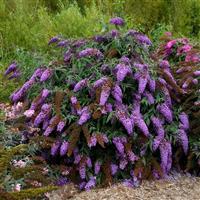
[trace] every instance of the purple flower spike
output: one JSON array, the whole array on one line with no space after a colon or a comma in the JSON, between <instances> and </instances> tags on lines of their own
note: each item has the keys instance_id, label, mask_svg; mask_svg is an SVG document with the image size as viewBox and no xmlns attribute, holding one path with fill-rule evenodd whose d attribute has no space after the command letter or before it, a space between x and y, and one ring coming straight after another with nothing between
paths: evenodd
<instances>
[{"instance_id":1,"label":"purple flower spike","mask_svg":"<svg viewBox=\"0 0 200 200\"><path fill-rule=\"evenodd\" d=\"M93 86L95 89L102 86L108 79L107 77L103 77L99 79L93 83Z\"/></svg>"},{"instance_id":2,"label":"purple flower spike","mask_svg":"<svg viewBox=\"0 0 200 200\"><path fill-rule=\"evenodd\" d=\"M33 101L30 107L30 110L36 110L38 106L39 106L44 103L47 97L49 96L50 92L48 89L44 89L42 90L40 96L41 94L41 98L37 101L35 102Z\"/></svg>"},{"instance_id":3,"label":"purple flower spike","mask_svg":"<svg viewBox=\"0 0 200 200\"><path fill-rule=\"evenodd\" d=\"M103 58L103 54L97 49L92 48L88 48L84 50L83 49L80 53L79 51L79 58L85 57L96 56L98 58Z\"/></svg>"},{"instance_id":4,"label":"purple flower spike","mask_svg":"<svg viewBox=\"0 0 200 200\"><path fill-rule=\"evenodd\" d=\"M47 80L51 77L53 73L52 69L49 69L49 68L45 70L42 74L40 78L40 82L43 82Z\"/></svg>"},{"instance_id":5,"label":"purple flower spike","mask_svg":"<svg viewBox=\"0 0 200 200\"><path fill-rule=\"evenodd\" d=\"M196 71L192 73L196 76L200 76L200 70Z\"/></svg>"},{"instance_id":6,"label":"purple flower spike","mask_svg":"<svg viewBox=\"0 0 200 200\"><path fill-rule=\"evenodd\" d=\"M143 134L147 137L150 135L148 128L144 120L143 119L138 107L136 106L134 106L134 108L132 112L131 117L132 123L136 124L134 125L138 127Z\"/></svg>"},{"instance_id":7,"label":"purple flower spike","mask_svg":"<svg viewBox=\"0 0 200 200\"><path fill-rule=\"evenodd\" d=\"M115 30L111 30L110 35L111 33L112 38L116 38L120 35L119 31Z\"/></svg>"},{"instance_id":8,"label":"purple flower spike","mask_svg":"<svg viewBox=\"0 0 200 200\"><path fill-rule=\"evenodd\" d=\"M167 142L162 142L159 147L161 160L161 167L163 171L163 173L165 173L166 175L167 171L166 169L168 162L168 149L166 143Z\"/></svg>"},{"instance_id":9,"label":"purple flower spike","mask_svg":"<svg viewBox=\"0 0 200 200\"><path fill-rule=\"evenodd\" d=\"M126 167L128 163L128 161L127 160L123 158L123 159L120 160L119 168L122 170L124 170Z\"/></svg>"},{"instance_id":10,"label":"purple flower spike","mask_svg":"<svg viewBox=\"0 0 200 200\"><path fill-rule=\"evenodd\" d=\"M132 73L132 72L129 66L121 63L117 65L115 69L116 71L117 69L116 77L117 75L117 80L120 82L124 80L124 79L127 75Z\"/></svg>"},{"instance_id":11,"label":"purple flower spike","mask_svg":"<svg viewBox=\"0 0 200 200\"><path fill-rule=\"evenodd\" d=\"M86 183L85 188L86 190L90 190L92 188L96 185L96 177L90 177L90 180Z\"/></svg>"},{"instance_id":12,"label":"purple flower spike","mask_svg":"<svg viewBox=\"0 0 200 200\"><path fill-rule=\"evenodd\" d=\"M169 62L166 60L162 60L159 64L159 65L161 68L169 70L170 68Z\"/></svg>"},{"instance_id":13,"label":"purple flower spike","mask_svg":"<svg viewBox=\"0 0 200 200\"><path fill-rule=\"evenodd\" d=\"M96 146L97 142L96 136L94 134L90 139L89 143L88 144L88 145L90 148Z\"/></svg>"},{"instance_id":14,"label":"purple flower spike","mask_svg":"<svg viewBox=\"0 0 200 200\"><path fill-rule=\"evenodd\" d=\"M137 39L139 43L147 45L152 45L152 42L151 41L147 36L140 33L139 34L135 34L136 41Z\"/></svg>"},{"instance_id":15,"label":"purple flower spike","mask_svg":"<svg viewBox=\"0 0 200 200\"><path fill-rule=\"evenodd\" d=\"M147 99L147 100L150 105L154 104L155 100L153 96L150 92L146 91L145 90L144 95Z\"/></svg>"},{"instance_id":16,"label":"purple flower spike","mask_svg":"<svg viewBox=\"0 0 200 200\"><path fill-rule=\"evenodd\" d=\"M54 156L58 153L61 143L60 141L57 141L52 145L51 150L51 155Z\"/></svg>"},{"instance_id":17,"label":"purple flower spike","mask_svg":"<svg viewBox=\"0 0 200 200\"><path fill-rule=\"evenodd\" d=\"M70 48L69 50L65 52L64 56L64 60L65 62L69 62L70 61L72 57L72 52Z\"/></svg>"},{"instance_id":18,"label":"purple flower spike","mask_svg":"<svg viewBox=\"0 0 200 200\"><path fill-rule=\"evenodd\" d=\"M69 144L67 141L64 141L61 146L60 149L60 155L63 156L67 153L68 148Z\"/></svg>"},{"instance_id":19,"label":"purple flower spike","mask_svg":"<svg viewBox=\"0 0 200 200\"><path fill-rule=\"evenodd\" d=\"M110 24L112 24L118 26L123 26L124 24L124 20L123 19L119 17L115 17L115 18L110 19Z\"/></svg>"},{"instance_id":20,"label":"purple flower spike","mask_svg":"<svg viewBox=\"0 0 200 200\"><path fill-rule=\"evenodd\" d=\"M188 116L185 112L181 112L183 113L180 113L179 118L181 123L181 127L185 130L188 130L189 128L189 121Z\"/></svg>"},{"instance_id":21,"label":"purple flower spike","mask_svg":"<svg viewBox=\"0 0 200 200\"><path fill-rule=\"evenodd\" d=\"M7 69L4 74L5 76L9 74L17 69L17 63L15 62L13 62Z\"/></svg>"},{"instance_id":22,"label":"purple flower spike","mask_svg":"<svg viewBox=\"0 0 200 200\"><path fill-rule=\"evenodd\" d=\"M95 37L93 38L95 42L100 43L107 41L107 40L106 36L99 35L95 35L97 36L93 36Z\"/></svg>"},{"instance_id":23,"label":"purple flower spike","mask_svg":"<svg viewBox=\"0 0 200 200\"><path fill-rule=\"evenodd\" d=\"M55 184L58 186L63 186L69 183L69 181L66 177L62 177L58 179Z\"/></svg>"},{"instance_id":24,"label":"purple flower spike","mask_svg":"<svg viewBox=\"0 0 200 200\"><path fill-rule=\"evenodd\" d=\"M124 146L121 140L122 139L118 137L114 137L116 138L113 138L113 143L116 147L116 148L119 152L119 153L123 155L124 153Z\"/></svg>"},{"instance_id":25,"label":"purple flower spike","mask_svg":"<svg viewBox=\"0 0 200 200\"><path fill-rule=\"evenodd\" d=\"M34 80L41 77L44 71L44 68L37 68L34 72L30 79L30 80L33 79Z\"/></svg>"},{"instance_id":26,"label":"purple flower spike","mask_svg":"<svg viewBox=\"0 0 200 200\"><path fill-rule=\"evenodd\" d=\"M138 92L139 94L143 94L145 90L148 80L147 78L147 74L142 74L139 78L138 83L139 81L138 86Z\"/></svg>"},{"instance_id":27,"label":"purple flower spike","mask_svg":"<svg viewBox=\"0 0 200 200\"><path fill-rule=\"evenodd\" d=\"M100 161L96 161L95 164L95 175L98 175L100 171L101 167L101 162Z\"/></svg>"},{"instance_id":28,"label":"purple flower spike","mask_svg":"<svg viewBox=\"0 0 200 200\"><path fill-rule=\"evenodd\" d=\"M127 154L130 161L134 163L137 159L138 161L138 157L131 151L128 151Z\"/></svg>"},{"instance_id":29,"label":"purple flower spike","mask_svg":"<svg viewBox=\"0 0 200 200\"><path fill-rule=\"evenodd\" d=\"M91 114L88 107L87 106L82 109L80 118L78 122L79 125L83 125L85 123L90 119L91 115Z\"/></svg>"},{"instance_id":30,"label":"purple flower spike","mask_svg":"<svg viewBox=\"0 0 200 200\"><path fill-rule=\"evenodd\" d=\"M84 164L79 167L79 172L81 179L85 179L86 177L86 166Z\"/></svg>"},{"instance_id":31,"label":"purple flower spike","mask_svg":"<svg viewBox=\"0 0 200 200\"><path fill-rule=\"evenodd\" d=\"M173 119L172 111L171 110L167 105L168 104L164 103L162 104L157 106L157 110L162 114L168 123L171 123Z\"/></svg>"},{"instance_id":32,"label":"purple flower spike","mask_svg":"<svg viewBox=\"0 0 200 200\"><path fill-rule=\"evenodd\" d=\"M126 64L126 65L130 64L130 59L128 57L124 56L123 55L120 59L120 62Z\"/></svg>"},{"instance_id":33,"label":"purple flower spike","mask_svg":"<svg viewBox=\"0 0 200 200\"><path fill-rule=\"evenodd\" d=\"M156 86L156 82L153 78L152 80L149 76L148 81L148 87L151 92L155 92Z\"/></svg>"},{"instance_id":34,"label":"purple flower spike","mask_svg":"<svg viewBox=\"0 0 200 200\"><path fill-rule=\"evenodd\" d=\"M58 132L62 132L62 130L63 130L65 126L65 122L64 121L60 121L57 126L57 130Z\"/></svg>"},{"instance_id":35,"label":"purple flower spike","mask_svg":"<svg viewBox=\"0 0 200 200\"><path fill-rule=\"evenodd\" d=\"M90 157L87 157L86 163L89 168L92 168L92 162Z\"/></svg>"},{"instance_id":36,"label":"purple flower spike","mask_svg":"<svg viewBox=\"0 0 200 200\"><path fill-rule=\"evenodd\" d=\"M111 164L110 169L111 167L111 174L114 175L116 174L118 170L118 166L115 164Z\"/></svg>"},{"instance_id":37,"label":"purple flower spike","mask_svg":"<svg viewBox=\"0 0 200 200\"><path fill-rule=\"evenodd\" d=\"M86 79L82 79L84 80L79 81L75 86L73 90L75 92L77 92L81 90L85 87L87 86L88 82L88 80Z\"/></svg>"},{"instance_id":38,"label":"purple flower spike","mask_svg":"<svg viewBox=\"0 0 200 200\"><path fill-rule=\"evenodd\" d=\"M122 91L119 85L118 84L114 84L116 85L114 86L111 93L113 97L114 97L117 102L122 103L122 98L123 96Z\"/></svg>"},{"instance_id":39,"label":"purple flower spike","mask_svg":"<svg viewBox=\"0 0 200 200\"><path fill-rule=\"evenodd\" d=\"M134 181L131 179L126 179L123 181L123 185L126 187L131 187L131 188L135 187Z\"/></svg>"},{"instance_id":40,"label":"purple flower spike","mask_svg":"<svg viewBox=\"0 0 200 200\"><path fill-rule=\"evenodd\" d=\"M66 40L58 42L57 47L66 47L69 42L68 40Z\"/></svg>"},{"instance_id":41,"label":"purple flower spike","mask_svg":"<svg viewBox=\"0 0 200 200\"><path fill-rule=\"evenodd\" d=\"M46 119L51 111L51 105L48 104L44 104L41 109L41 111L37 116L34 121L34 126L37 127Z\"/></svg>"},{"instance_id":42,"label":"purple flower spike","mask_svg":"<svg viewBox=\"0 0 200 200\"><path fill-rule=\"evenodd\" d=\"M18 70L14 71L14 72L8 79L10 80L15 78L19 78L21 76L21 72Z\"/></svg>"},{"instance_id":43,"label":"purple flower spike","mask_svg":"<svg viewBox=\"0 0 200 200\"><path fill-rule=\"evenodd\" d=\"M165 133L164 129L162 125L162 123L160 119L155 117L152 117L151 119L154 129L157 134L157 135L154 140L153 147L154 152L156 149L157 149L161 142L164 138Z\"/></svg>"},{"instance_id":44,"label":"purple flower spike","mask_svg":"<svg viewBox=\"0 0 200 200\"><path fill-rule=\"evenodd\" d=\"M54 128L50 126L48 126L43 134L44 136L48 136L53 132Z\"/></svg>"},{"instance_id":45,"label":"purple flower spike","mask_svg":"<svg viewBox=\"0 0 200 200\"><path fill-rule=\"evenodd\" d=\"M48 43L48 45L53 44L51 43L55 43L59 41L59 39L56 35L55 37L51 38Z\"/></svg>"},{"instance_id":46,"label":"purple flower spike","mask_svg":"<svg viewBox=\"0 0 200 200\"><path fill-rule=\"evenodd\" d=\"M185 154L187 155L188 149L188 137L185 131L186 130L180 129L178 131L178 137L183 148Z\"/></svg>"},{"instance_id":47,"label":"purple flower spike","mask_svg":"<svg viewBox=\"0 0 200 200\"><path fill-rule=\"evenodd\" d=\"M111 88L108 86L103 86L102 89L100 97L100 105L104 106L106 103L109 97L111 92Z\"/></svg>"}]
</instances>

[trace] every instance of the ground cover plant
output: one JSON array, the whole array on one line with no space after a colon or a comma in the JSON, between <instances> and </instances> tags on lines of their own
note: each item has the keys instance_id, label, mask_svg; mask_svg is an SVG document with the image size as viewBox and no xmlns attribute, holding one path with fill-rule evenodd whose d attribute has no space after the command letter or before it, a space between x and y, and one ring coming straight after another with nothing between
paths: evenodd
<instances>
[{"instance_id":1,"label":"ground cover plant","mask_svg":"<svg viewBox=\"0 0 200 200\"><path fill-rule=\"evenodd\" d=\"M189 123L187 115L178 103L178 99L174 97L173 92L184 94L184 90L175 83L174 76L168 68L168 64L166 60L159 60L161 67L158 67L158 63L152 51L152 43L146 35L135 30L130 30L125 33L119 31L126 25L122 17L111 18L110 23L113 29L107 33L88 38L78 39L67 39L60 36L53 37L48 44L51 52L54 56L52 61L47 65L40 65L19 89L13 93L10 98L14 105L23 101L26 117L24 126L35 128L40 128L40 133L33 135L26 132L27 141L35 141L40 147L42 157L51 165L59 165L62 176L60 180L61 185L72 181L81 189L90 189L98 185L105 185L121 181L128 186L136 186L144 178L161 178L167 176L175 161L175 153L178 148L182 155L188 155L188 139ZM5 72L5 76L10 76L20 70L20 64L12 63ZM167 67L166 72L168 79L160 73L160 69ZM174 90L166 83L173 83ZM47 142L45 144L40 142L42 140Z\"/></svg>"}]
</instances>

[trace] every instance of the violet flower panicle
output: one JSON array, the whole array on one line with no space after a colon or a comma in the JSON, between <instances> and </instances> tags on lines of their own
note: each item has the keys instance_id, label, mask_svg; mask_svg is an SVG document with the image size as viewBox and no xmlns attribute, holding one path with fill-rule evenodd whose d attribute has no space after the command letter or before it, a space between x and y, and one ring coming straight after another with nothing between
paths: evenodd
<instances>
[{"instance_id":1,"label":"violet flower panicle","mask_svg":"<svg viewBox=\"0 0 200 200\"><path fill-rule=\"evenodd\" d=\"M93 83L93 86L95 89L102 86L108 79L108 78L104 76L105 77L103 77L99 79Z\"/></svg>"},{"instance_id":2,"label":"violet flower panicle","mask_svg":"<svg viewBox=\"0 0 200 200\"><path fill-rule=\"evenodd\" d=\"M111 92L111 88L106 84L105 83L102 87L101 93L100 96L100 100L99 104L102 106L104 106L106 103L109 97Z\"/></svg>"},{"instance_id":3,"label":"violet flower panicle","mask_svg":"<svg viewBox=\"0 0 200 200\"><path fill-rule=\"evenodd\" d=\"M65 126L65 122L64 121L60 121L57 126L57 131L61 133L63 130Z\"/></svg>"},{"instance_id":4,"label":"violet flower panicle","mask_svg":"<svg viewBox=\"0 0 200 200\"><path fill-rule=\"evenodd\" d=\"M57 141L52 145L51 150L51 155L54 156L58 153L61 143L60 141Z\"/></svg>"},{"instance_id":5,"label":"violet flower panicle","mask_svg":"<svg viewBox=\"0 0 200 200\"><path fill-rule=\"evenodd\" d=\"M95 163L94 169L95 173L95 175L98 175L100 171L101 167L101 165L102 165L100 161L97 160Z\"/></svg>"},{"instance_id":6,"label":"violet flower panicle","mask_svg":"<svg viewBox=\"0 0 200 200\"><path fill-rule=\"evenodd\" d=\"M85 164L83 164L79 166L79 172L81 179L85 179L86 177L86 168Z\"/></svg>"},{"instance_id":7,"label":"violet flower panicle","mask_svg":"<svg viewBox=\"0 0 200 200\"><path fill-rule=\"evenodd\" d=\"M151 92L155 92L156 86L156 81L155 80L150 78L150 75L148 78L148 87Z\"/></svg>"},{"instance_id":8,"label":"violet flower panicle","mask_svg":"<svg viewBox=\"0 0 200 200\"><path fill-rule=\"evenodd\" d=\"M123 96L122 91L119 85L117 84L116 83L112 89L112 92L111 93L113 97L114 97L117 102L122 103L122 100Z\"/></svg>"},{"instance_id":9,"label":"violet flower panicle","mask_svg":"<svg viewBox=\"0 0 200 200\"><path fill-rule=\"evenodd\" d=\"M122 63L121 63L119 64L115 67L115 68L117 80L118 82L122 82L125 78L126 76L132 73L132 71L130 67L129 66Z\"/></svg>"},{"instance_id":10,"label":"violet flower panicle","mask_svg":"<svg viewBox=\"0 0 200 200\"><path fill-rule=\"evenodd\" d=\"M167 105L166 103L163 103L157 106L157 110L164 116L165 120L169 123L171 123L173 119L173 115L171 110Z\"/></svg>"},{"instance_id":11,"label":"violet flower panicle","mask_svg":"<svg viewBox=\"0 0 200 200\"><path fill-rule=\"evenodd\" d=\"M124 110L123 107L121 108L118 107L116 111L116 115L118 119L122 124L126 130L129 135L133 132L133 123L131 119L132 118L129 118L127 114Z\"/></svg>"},{"instance_id":12,"label":"violet flower panicle","mask_svg":"<svg viewBox=\"0 0 200 200\"><path fill-rule=\"evenodd\" d=\"M87 182L85 186L85 190L89 190L95 186L96 184L96 177L90 177L89 181Z\"/></svg>"},{"instance_id":13,"label":"violet flower panicle","mask_svg":"<svg viewBox=\"0 0 200 200\"><path fill-rule=\"evenodd\" d=\"M124 24L124 20L123 19L119 17L115 17L115 18L110 19L110 24L112 24L118 26L123 26Z\"/></svg>"},{"instance_id":14,"label":"violet flower panicle","mask_svg":"<svg viewBox=\"0 0 200 200\"><path fill-rule=\"evenodd\" d=\"M80 119L79 118L78 123L79 125L83 125L85 123L91 118L91 114L88 107L86 106L81 110Z\"/></svg>"},{"instance_id":15,"label":"violet flower panicle","mask_svg":"<svg viewBox=\"0 0 200 200\"><path fill-rule=\"evenodd\" d=\"M53 37L49 40L48 45L55 43L59 41L59 37L55 36L56 37Z\"/></svg>"},{"instance_id":16,"label":"violet flower panicle","mask_svg":"<svg viewBox=\"0 0 200 200\"><path fill-rule=\"evenodd\" d=\"M118 165L112 163L110 166L112 176L113 174L114 176L117 172L119 168Z\"/></svg>"},{"instance_id":17,"label":"violet flower panicle","mask_svg":"<svg viewBox=\"0 0 200 200\"><path fill-rule=\"evenodd\" d=\"M183 148L185 154L187 155L189 144L188 146L189 141L188 143L188 137L186 132L184 132L186 131L182 129L178 129L178 137L179 141L181 144Z\"/></svg>"},{"instance_id":18,"label":"violet flower panicle","mask_svg":"<svg viewBox=\"0 0 200 200\"><path fill-rule=\"evenodd\" d=\"M167 167L168 161L168 151L167 146L165 141L162 141L162 142L159 146L161 161L161 167L164 174L168 173L167 172L167 168L166 170Z\"/></svg>"},{"instance_id":19,"label":"violet flower panicle","mask_svg":"<svg viewBox=\"0 0 200 200\"><path fill-rule=\"evenodd\" d=\"M112 141L113 141L113 143L120 154L124 155L124 147L123 142L122 142L120 137L114 137Z\"/></svg>"},{"instance_id":20,"label":"violet flower panicle","mask_svg":"<svg viewBox=\"0 0 200 200\"><path fill-rule=\"evenodd\" d=\"M13 62L6 70L4 74L5 76L11 73L12 72L16 71L17 67L17 63L15 62Z\"/></svg>"},{"instance_id":21,"label":"violet flower panicle","mask_svg":"<svg viewBox=\"0 0 200 200\"><path fill-rule=\"evenodd\" d=\"M164 138L165 133L164 129L162 125L162 123L160 119L156 117L152 117L151 119L154 129L157 134L157 135L154 140L153 145L153 150L155 151L157 149L161 142Z\"/></svg>"},{"instance_id":22,"label":"violet flower panicle","mask_svg":"<svg viewBox=\"0 0 200 200\"><path fill-rule=\"evenodd\" d=\"M181 127L185 130L188 130L189 128L189 121L188 116L185 112L181 112L183 113L180 113L179 118L181 123Z\"/></svg>"},{"instance_id":23,"label":"violet flower panicle","mask_svg":"<svg viewBox=\"0 0 200 200\"><path fill-rule=\"evenodd\" d=\"M53 70L49 68L45 70L42 74L40 78L40 82L44 82L50 78L53 74Z\"/></svg>"},{"instance_id":24,"label":"violet flower panicle","mask_svg":"<svg viewBox=\"0 0 200 200\"><path fill-rule=\"evenodd\" d=\"M150 105L154 104L155 100L153 96L150 92L146 91L143 93L144 97L146 97L149 104Z\"/></svg>"},{"instance_id":25,"label":"violet flower panicle","mask_svg":"<svg viewBox=\"0 0 200 200\"><path fill-rule=\"evenodd\" d=\"M63 156L67 153L68 148L69 144L67 141L63 141L63 142L60 148L60 155Z\"/></svg>"},{"instance_id":26,"label":"violet flower panicle","mask_svg":"<svg viewBox=\"0 0 200 200\"><path fill-rule=\"evenodd\" d=\"M128 163L127 159L124 158L120 159L119 169L120 168L122 170L124 170L126 167Z\"/></svg>"},{"instance_id":27,"label":"violet flower panicle","mask_svg":"<svg viewBox=\"0 0 200 200\"><path fill-rule=\"evenodd\" d=\"M84 80L79 81L74 87L73 91L76 92L77 92L81 90L85 87L87 86L88 82L88 80L86 79L82 79Z\"/></svg>"}]
</instances>

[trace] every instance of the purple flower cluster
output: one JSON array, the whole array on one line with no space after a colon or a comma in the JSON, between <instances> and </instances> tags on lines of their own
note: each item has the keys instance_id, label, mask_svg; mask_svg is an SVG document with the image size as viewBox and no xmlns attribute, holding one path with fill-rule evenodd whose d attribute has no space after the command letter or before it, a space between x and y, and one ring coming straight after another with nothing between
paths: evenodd
<instances>
[{"instance_id":1,"label":"purple flower cluster","mask_svg":"<svg viewBox=\"0 0 200 200\"><path fill-rule=\"evenodd\" d=\"M102 53L97 49L92 48L88 48L86 49L85 49L79 52L79 58L86 57L95 56L100 59L101 58L103 58L104 57Z\"/></svg>"},{"instance_id":2,"label":"purple flower cluster","mask_svg":"<svg viewBox=\"0 0 200 200\"><path fill-rule=\"evenodd\" d=\"M124 20L123 19L119 17L115 17L115 18L110 19L110 24L112 24L118 26L123 26L124 24Z\"/></svg>"},{"instance_id":3,"label":"purple flower cluster","mask_svg":"<svg viewBox=\"0 0 200 200\"><path fill-rule=\"evenodd\" d=\"M77 92L81 90L85 87L87 86L88 82L88 80L86 79L82 79L84 80L79 81L74 87L73 91L76 92Z\"/></svg>"}]
</instances>

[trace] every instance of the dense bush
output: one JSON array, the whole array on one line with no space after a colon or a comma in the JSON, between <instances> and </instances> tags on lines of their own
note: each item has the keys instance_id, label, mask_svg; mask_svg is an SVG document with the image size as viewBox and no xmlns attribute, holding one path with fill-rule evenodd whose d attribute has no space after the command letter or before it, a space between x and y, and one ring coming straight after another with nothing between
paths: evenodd
<instances>
[{"instance_id":1,"label":"dense bush","mask_svg":"<svg viewBox=\"0 0 200 200\"><path fill-rule=\"evenodd\" d=\"M190 144L190 152L188 158L188 162L186 167L186 171L195 170L197 173L199 168L198 165L200 157L199 152L200 147L199 143L200 127L200 90L199 92L200 84L200 54L199 47L191 44L187 38L177 39L173 39L170 33L168 33L161 39L164 39L157 51L157 57L164 59L170 63L167 67L161 69L160 73L163 77L173 89L171 92L175 89L176 93L174 93L174 97L179 101L183 109L189 116L191 126L190 127L190 138L189 136ZM177 81L169 81L169 78L166 72L167 68L172 70L173 74ZM180 154L178 160L182 160ZM184 91L182 94L177 90ZM175 83L177 84L175 88Z\"/></svg>"},{"instance_id":2,"label":"dense bush","mask_svg":"<svg viewBox=\"0 0 200 200\"><path fill-rule=\"evenodd\" d=\"M46 146L43 150L42 156L51 163L65 165L64 170L69 172L64 174L72 181L79 184L80 188L88 189L102 183L106 184L121 180L127 185L135 186L139 180L146 178L160 178L168 174L173 164L174 153L178 147L183 154L187 155L188 149L188 140L187 135L189 124L187 116L176 103L168 83L157 73L157 63L153 59L151 48L152 44L148 37L134 30L130 30L124 34L120 32L120 26L124 26L124 21L120 18L114 18L109 22L117 28L105 34L85 39L65 39L59 36L53 38L49 41L55 58L47 65L38 67L21 88L17 89L11 96L11 101L15 104L20 101L29 102L29 107L25 113L27 118L26 122L29 126L40 127L41 133L46 140L51 137L54 141L50 149ZM13 73L20 68L14 63L6 70L6 75ZM173 84L175 92L182 94L183 90L175 83ZM166 71L170 81L174 82L173 74L168 70ZM161 62L161 67L169 67L165 60ZM27 135L30 140L35 139Z\"/></svg>"}]
</instances>

